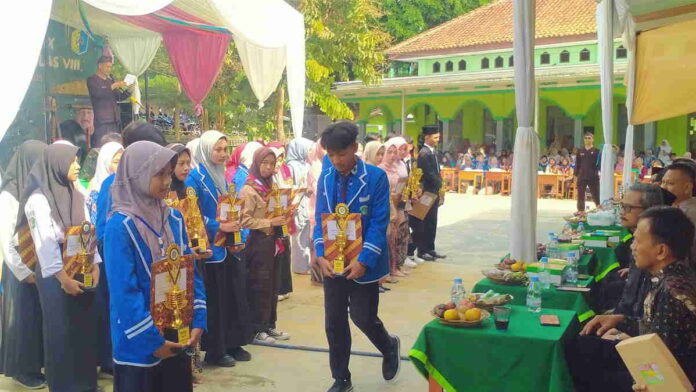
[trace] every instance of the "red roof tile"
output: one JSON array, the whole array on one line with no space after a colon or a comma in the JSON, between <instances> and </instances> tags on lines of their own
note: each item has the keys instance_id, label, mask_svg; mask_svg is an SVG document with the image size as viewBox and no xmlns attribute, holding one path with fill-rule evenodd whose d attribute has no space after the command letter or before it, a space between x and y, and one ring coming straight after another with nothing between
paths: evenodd
<instances>
[{"instance_id":1,"label":"red roof tile","mask_svg":"<svg viewBox=\"0 0 696 392\"><path fill-rule=\"evenodd\" d=\"M391 58L413 55L426 55L446 52L483 50L495 47L511 47L513 32L513 21L512 0L499 0L488 5L480 7L402 42L388 49L387 53ZM595 16L596 0L536 0L536 41L565 41L564 37L591 35L596 34L596 21Z\"/></svg>"}]
</instances>

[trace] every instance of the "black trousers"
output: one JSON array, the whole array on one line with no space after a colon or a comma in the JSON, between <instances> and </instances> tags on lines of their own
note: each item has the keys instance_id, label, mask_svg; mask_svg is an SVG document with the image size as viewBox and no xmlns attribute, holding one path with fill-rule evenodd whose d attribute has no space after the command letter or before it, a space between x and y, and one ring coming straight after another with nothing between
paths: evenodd
<instances>
[{"instance_id":1,"label":"black trousers","mask_svg":"<svg viewBox=\"0 0 696 392\"><path fill-rule=\"evenodd\" d=\"M324 278L325 316L325 326L330 354L330 366L333 379L350 379L349 363L351 348L351 334L348 319L349 313L353 322L369 339L382 354L388 353L393 347L393 341L378 316L379 296L379 286L377 282L366 284L362 284L347 280L343 277Z\"/></svg>"},{"instance_id":2,"label":"black trousers","mask_svg":"<svg viewBox=\"0 0 696 392\"><path fill-rule=\"evenodd\" d=\"M114 392L193 392L193 384L191 364L191 358L185 355L179 355L162 360L158 365L151 367L142 367L123 365L115 365L114 372Z\"/></svg>"},{"instance_id":3,"label":"black trousers","mask_svg":"<svg viewBox=\"0 0 696 392\"><path fill-rule=\"evenodd\" d=\"M439 197L437 197L433 205L423 221L422 245L418 245L419 253L427 253L431 252L435 250L435 242L436 236L438 215L439 205Z\"/></svg>"},{"instance_id":4,"label":"black trousers","mask_svg":"<svg viewBox=\"0 0 696 392\"><path fill-rule=\"evenodd\" d=\"M633 380L628 370L624 364L615 347L618 342L605 340L595 335L578 336L566 344L566 360L574 382L576 392L628 392L632 391Z\"/></svg>"},{"instance_id":5,"label":"black trousers","mask_svg":"<svg viewBox=\"0 0 696 392\"><path fill-rule=\"evenodd\" d=\"M411 241L408 246L407 256L412 256L415 254L418 247L419 241L419 235L422 235L422 221L413 216L406 214L408 215L409 225L411 233Z\"/></svg>"},{"instance_id":6,"label":"black trousers","mask_svg":"<svg viewBox=\"0 0 696 392\"><path fill-rule=\"evenodd\" d=\"M585 178L577 177L577 207L578 211L585 211L585 202L586 188L589 186L592 198L596 206L599 206L601 202L599 192L599 178L597 177L589 179Z\"/></svg>"}]
</instances>

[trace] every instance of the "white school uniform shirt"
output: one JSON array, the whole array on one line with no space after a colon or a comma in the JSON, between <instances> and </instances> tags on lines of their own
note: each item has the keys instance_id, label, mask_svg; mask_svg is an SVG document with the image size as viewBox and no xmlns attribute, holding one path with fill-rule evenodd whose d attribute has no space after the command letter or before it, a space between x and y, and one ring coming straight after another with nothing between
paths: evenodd
<instances>
[{"instance_id":1,"label":"white school uniform shirt","mask_svg":"<svg viewBox=\"0 0 696 392\"><path fill-rule=\"evenodd\" d=\"M11 193L7 191L3 191L0 195L0 205L3 209L3 215L4 219L0 222L0 250L5 262L10 270L19 281L22 281L32 274L31 269L26 266L22 261L16 247L18 243L18 238L15 232L16 223L19 207L19 203Z\"/></svg>"},{"instance_id":2,"label":"white school uniform shirt","mask_svg":"<svg viewBox=\"0 0 696 392\"><path fill-rule=\"evenodd\" d=\"M64 241L64 233L59 224L52 218L50 206L47 199L41 192L37 190L28 198L25 208L25 213L27 217L32 237L41 268L42 277L45 278L51 277L63 269L62 253L60 246ZM101 258L95 251L94 260L95 265L101 263ZM89 216L86 205L85 206L85 217Z\"/></svg>"}]
</instances>

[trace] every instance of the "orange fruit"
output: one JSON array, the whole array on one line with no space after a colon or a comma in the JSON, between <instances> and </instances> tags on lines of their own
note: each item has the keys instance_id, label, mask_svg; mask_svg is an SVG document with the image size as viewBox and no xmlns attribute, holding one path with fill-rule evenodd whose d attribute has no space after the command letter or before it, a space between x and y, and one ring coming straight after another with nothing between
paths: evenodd
<instances>
[{"instance_id":1,"label":"orange fruit","mask_svg":"<svg viewBox=\"0 0 696 392\"><path fill-rule=\"evenodd\" d=\"M459 320L459 313L454 309L449 309L444 312L443 318L446 320L452 321L455 320Z\"/></svg>"},{"instance_id":2,"label":"orange fruit","mask_svg":"<svg viewBox=\"0 0 696 392\"><path fill-rule=\"evenodd\" d=\"M477 321L481 319L481 313L480 309L476 308L472 308L472 309L467 310L464 315L466 321Z\"/></svg>"}]
</instances>

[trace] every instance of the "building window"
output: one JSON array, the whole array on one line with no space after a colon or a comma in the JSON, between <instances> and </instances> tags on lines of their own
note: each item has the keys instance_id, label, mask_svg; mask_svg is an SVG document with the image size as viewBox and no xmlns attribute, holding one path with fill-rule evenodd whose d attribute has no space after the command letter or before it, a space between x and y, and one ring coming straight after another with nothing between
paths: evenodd
<instances>
[{"instance_id":1,"label":"building window","mask_svg":"<svg viewBox=\"0 0 696 392\"><path fill-rule=\"evenodd\" d=\"M510 56L508 59L508 65L509 67L513 67L514 65L514 56Z\"/></svg>"},{"instance_id":2,"label":"building window","mask_svg":"<svg viewBox=\"0 0 696 392\"><path fill-rule=\"evenodd\" d=\"M490 65L489 59L486 57L481 60L481 69L489 69Z\"/></svg>"},{"instance_id":3,"label":"building window","mask_svg":"<svg viewBox=\"0 0 696 392\"><path fill-rule=\"evenodd\" d=\"M540 64L545 65L551 64L550 63L550 54L547 52L545 52L541 54L540 59Z\"/></svg>"},{"instance_id":4,"label":"building window","mask_svg":"<svg viewBox=\"0 0 696 392\"><path fill-rule=\"evenodd\" d=\"M627 49L622 45L616 49L616 58L619 59L623 59L627 58Z\"/></svg>"},{"instance_id":5,"label":"building window","mask_svg":"<svg viewBox=\"0 0 696 392\"><path fill-rule=\"evenodd\" d=\"M560 54L559 58L559 62L562 63L569 63L570 59L570 54L567 50L563 50Z\"/></svg>"},{"instance_id":6,"label":"building window","mask_svg":"<svg viewBox=\"0 0 696 392\"><path fill-rule=\"evenodd\" d=\"M435 73L439 73L441 67L439 62L435 62L432 67L432 72Z\"/></svg>"},{"instance_id":7,"label":"building window","mask_svg":"<svg viewBox=\"0 0 696 392\"><path fill-rule=\"evenodd\" d=\"M495 68L502 68L504 65L504 61L502 57L498 56L495 60Z\"/></svg>"},{"instance_id":8,"label":"building window","mask_svg":"<svg viewBox=\"0 0 696 392\"><path fill-rule=\"evenodd\" d=\"M453 71L453 62L451 61L447 61L446 64L446 72L450 72Z\"/></svg>"},{"instance_id":9,"label":"building window","mask_svg":"<svg viewBox=\"0 0 696 392\"><path fill-rule=\"evenodd\" d=\"M460 60L458 63L458 69L459 71L463 71L466 70L466 61L464 60Z\"/></svg>"},{"instance_id":10,"label":"building window","mask_svg":"<svg viewBox=\"0 0 696 392\"><path fill-rule=\"evenodd\" d=\"M585 48L581 50L580 55L580 61L584 62L589 61L590 61L590 51L586 48Z\"/></svg>"}]
</instances>

